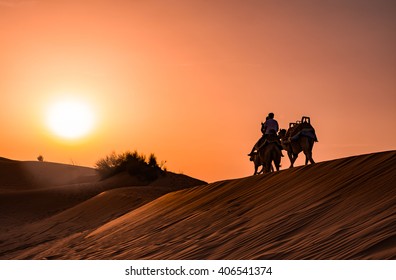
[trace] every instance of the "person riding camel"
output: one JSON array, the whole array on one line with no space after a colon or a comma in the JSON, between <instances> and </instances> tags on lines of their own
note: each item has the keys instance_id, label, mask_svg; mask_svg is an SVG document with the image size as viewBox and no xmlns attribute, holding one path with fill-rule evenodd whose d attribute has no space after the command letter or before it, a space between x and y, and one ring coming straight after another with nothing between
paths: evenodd
<instances>
[{"instance_id":1,"label":"person riding camel","mask_svg":"<svg viewBox=\"0 0 396 280\"><path fill-rule=\"evenodd\" d=\"M266 138L270 135L277 134L279 127L278 122L274 119L274 115L273 113L269 113L262 127L262 132Z\"/></svg>"},{"instance_id":2,"label":"person riding camel","mask_svg":"<svg viewBox=\"0 0 396 280\"><path fill-rule=\"evenodd\" d=\"M265 142L266 139L273 135L277 138L277 133L279 129L279 127L278 123L274 118L274 113L270 112L266 118L266 120L262 125L261 131L263 135L257 142L253 147L251 152L247 156L251 156L255 151L259 149L261 145Z\"/></svg>"}]
</instances>

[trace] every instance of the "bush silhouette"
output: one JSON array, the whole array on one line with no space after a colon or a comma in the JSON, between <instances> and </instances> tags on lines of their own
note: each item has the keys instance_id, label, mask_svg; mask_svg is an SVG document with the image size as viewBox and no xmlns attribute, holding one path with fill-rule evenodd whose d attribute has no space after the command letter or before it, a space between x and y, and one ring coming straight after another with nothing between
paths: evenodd
<instances>
[{"instance_id":1,"label":"bush silhouette","mask_svg":"<svg viewBox=\"0 0 396 280\"><path fill-rule=\"evenodd\" d=\"M145 155L137 153L136 149L133 153L129 151L123 153L117 154L114 152L101 159L96 162L95 167L98 171L102 179L108 178L122 172L127 172L129 175L138 177L140 180L147 181L155 181L158 177L166 174L166 169L158 165L157 160L154 154L150 154L148 161Z\"/></svg>"}]
</instances>

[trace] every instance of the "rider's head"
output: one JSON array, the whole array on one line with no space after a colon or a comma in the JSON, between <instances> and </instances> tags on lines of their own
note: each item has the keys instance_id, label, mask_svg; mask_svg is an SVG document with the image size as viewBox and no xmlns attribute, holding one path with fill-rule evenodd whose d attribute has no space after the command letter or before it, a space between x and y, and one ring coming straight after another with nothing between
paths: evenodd
<instances>
[{"instance_id":1,"label":"rider's head","mask_svg":"<svg viewBox=\"0 0 396 280\"><path fill-rule=\"evenodd\" d=\"M270 119L273 119L274 117L274 112L273 114L272 112L268 114L268 118Z\"/></svg>"}]
</instances>

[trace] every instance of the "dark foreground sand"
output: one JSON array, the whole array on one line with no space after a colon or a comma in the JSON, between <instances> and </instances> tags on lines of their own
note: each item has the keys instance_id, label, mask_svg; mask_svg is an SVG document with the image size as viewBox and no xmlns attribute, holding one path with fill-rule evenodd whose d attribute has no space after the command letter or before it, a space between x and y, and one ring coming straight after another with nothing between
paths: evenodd
<instances>
[{"instance_id":1,"label":"dark foreground sand","mask_svg":"<svg viewBox=\"0 0 396 280\"><path fill-rule=\"evenodd\" d=\"M183 175L172 174L148 186L138 186L136 181L124 174L106 181L98 181L90 169L66 184L57 184L29 184L29 179L23 178L19 182L10 178L0 179L4 187L0 187L0 221L2 225L0 236L0 259L7 259L396 259L396 150L335 160L281 171L275 173L225 181L208 184ZM14 170L11 162L0 160L0 168L7 168L8 175L19 170Z\"/></svg>"}]
</instances>

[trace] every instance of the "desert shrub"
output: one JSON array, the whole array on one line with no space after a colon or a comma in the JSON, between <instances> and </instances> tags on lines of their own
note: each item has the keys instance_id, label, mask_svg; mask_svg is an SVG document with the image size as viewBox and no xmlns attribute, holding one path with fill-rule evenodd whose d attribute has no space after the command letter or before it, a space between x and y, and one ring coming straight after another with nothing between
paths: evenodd
<instances>
[{"instance_id":1,"label":"desert shrub","mask_svg":"<svg viewBox=\"0 0 396 280\"><path fill-rule=\"evenodd\" d=\"M157 160L154 154L150 154L148 162L148 165L151 167L158 167Z\"/></svg>"},{"instance_id":2,"label":"desert shrub","mask_svg":"<svg viewBox=\"0 0 396 280\"><path fill-rule=\"evenodd\" d=\"M139 179L147 181L152 181L156 179L160 176L165 175L166 171L162 164L160 167L154 154L150 154L149 159L143 154L139 154L136 150L133 152L128 151L123 153L117 154L114 152L101 159L96 162L95 167L98 171L103 179L108 178L122 172L127 172L129 175L138 177Z\"/></svg>"},{"instance_id":3,"label":"desert shrub","mask_svg":"<svg viewBox=\"0 0 396 280\"><path fill-rule=\"evenodd\" d=\"M110 177L116 174L117 169L122 165L122 159L120 155L118 155L114 152L112 152L112 153L101 159L96 162L95 167L99 172L102 178L105 178Z\"/></svg>"}]
</instances>

